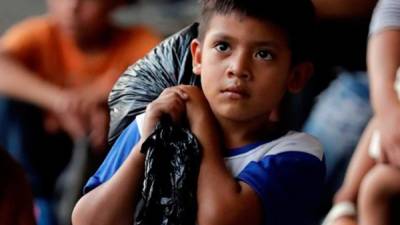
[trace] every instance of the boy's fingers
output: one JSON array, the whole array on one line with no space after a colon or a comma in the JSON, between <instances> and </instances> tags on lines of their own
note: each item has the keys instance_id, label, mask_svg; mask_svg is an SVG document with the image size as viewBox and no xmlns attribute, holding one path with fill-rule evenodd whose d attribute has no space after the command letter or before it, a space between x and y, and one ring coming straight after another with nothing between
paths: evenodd
<instances>
[{"instance_id":1,"label":"boy's fingers","mask_svg":"<svg viewBox=\"0 0 400 225\"><path fill-rule=\"evenodd\" d=\"M183 100L187 100L188 98L188 94L178 86L175 87L167 88L161 93L160 98L164 99L165 98L167 99L173 97L175 94L177 98L178 97Z\"/></svg>"},{"instance_id":2,"label":"boy's fingers","mask_svg":"<svg viewBox=\"0 0 400 225\"><path fill-rule=\"evenodd\" d=\"M184 90L184 89L181 88L181 86L177 86L173 88L173 91L178 94L181 99L186 100L187 100L189 96L188 95Z\"/></svg>"},{"instance_id":3,"label":"boy's fingers","mask_svg":"<svg viewBox=\"0 0 400 225\"><path fill-rule=\"evenodd\" d=\"M174 122L179 122L182 116L182 115L185 111L185 104L183 100L179 98L177 98L173 103L172 101L172 105L170 105L171 108L169 109L167 113L171 116Z\"/></svg>"},{"instance_id":4,"label":"boy's fingers","mask_svg":"<svg viewBox=\"0 0 400 225\"><path fill-rule=\"evenodd\" d=\"M180 96L183 100L187 100L189 97L187 93L181 89L180 88L178 92Z\"/></svg>"}]
</instances>

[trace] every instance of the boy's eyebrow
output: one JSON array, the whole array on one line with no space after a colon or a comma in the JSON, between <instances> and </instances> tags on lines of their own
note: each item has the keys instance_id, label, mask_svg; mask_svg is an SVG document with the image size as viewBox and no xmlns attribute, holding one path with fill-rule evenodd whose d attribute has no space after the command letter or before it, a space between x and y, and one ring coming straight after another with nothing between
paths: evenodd
<instances>
[{"instance_id":1,"label":"boy's eyebrow","mask_svg":"<svg viewBox=\"0 0 400 225\"><path fill-rule=\"evenodd\" d=\"M276 41L272 40L256 40L251 42L251 45L256 46L264 46L274 48L280 48L282 47L280 43ZM224 33L212 33L213 38L216 39L231 41L237 39Z\"/></svg>"}]
</instances>

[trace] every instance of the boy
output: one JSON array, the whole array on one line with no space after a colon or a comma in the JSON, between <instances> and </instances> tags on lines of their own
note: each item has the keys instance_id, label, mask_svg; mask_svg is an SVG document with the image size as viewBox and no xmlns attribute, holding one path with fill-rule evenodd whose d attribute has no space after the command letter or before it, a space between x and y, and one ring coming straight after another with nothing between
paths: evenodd
<instances>
[{"instance_id":1,"label":"boy","mask_svg":"<svg viewBox=\"0 0 400 225\"><path fill-rule=\"evenodd\" d=\"M198 137L203 149L203 154L198 181L198 209L197 224L311 224L313 217L313 210L317 208L324 177L323 153L317 141L305 134L284 131L277 120L277 110L286 91L297 92L303 87L312 69L305 50L312 25L313 17L312 4L307 0L288 1L256 0L203 0L199 37L192 42L193 72L201 77L202 91L194 86L180 86L168 88L154 101L148 105L145 114L137 116L135 121L122 133L104 162L97 172L89 181L85 189L86 193L76 205L73 215L73 224L133 224L133 216L143 174L144 157L139 151L142 143L150 134L159 118L167 112L176 123L187 117L191 131ZM103 210L106 203L108 210Z\"/></svg>"},{"instance_id":2,"label":"boy","mask_svg":"<svg viewBox=\"0 0 400 225\"><path fill-rule=\"evenodd\" d=\"M160 40L150 29L140 26L124 28L113 23L111 16L112 12L119 7L135 1L128 0L47 0L48 14L43 16L28 19L8 30L0 40L0 93L8 99L0 98L0 123L2 127L0 134L0 142L23 166L27 172L36 197L51 198L55 181L70 157L72 148L72 139L79 139L86 136L90 139L91 149L104 152L108 121L107 110L104 106L112 85L126 67L140 58ZM20 104L16 99L25 102Z\"/></svg>"}]
</instances>

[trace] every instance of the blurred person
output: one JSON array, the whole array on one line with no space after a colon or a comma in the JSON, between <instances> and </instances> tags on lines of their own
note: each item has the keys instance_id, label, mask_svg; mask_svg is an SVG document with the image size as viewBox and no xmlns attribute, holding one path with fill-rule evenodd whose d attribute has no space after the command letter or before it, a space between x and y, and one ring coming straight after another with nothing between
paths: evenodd
<instances>
[{"instance_id":1,"label":"blurred person","mask_svg":"<svg viewBox=\"0 0 400 225\"><path fill-rule=\"evenodd\" d=\"M370 28L370 34L368 44L368 75L369 75L374 116L364 133L346 175L344 183L335 197L335 204L327 220L337 224L398 224L399 221L392 221L400 218L394 217L390 210L394 207L398 207L398 197L400 193L400 174L399 169L400 163L399 127L399 83L400 49L400 2L393 0L380 0L376 7Z\"/></svg>"},{"instance_id":2,"label":"blurred person","mask_svg":"<svg viewBox=\"0 0 400 225\"><path fill-rule=\"evenodd\" d=\"M0 147L0 177L2 184L0 187L0 225L35 225L33 201L31 190L22 168L5 150Z\"/></svg>"},{"instance_id":3,"label":"blurred person","mask_svg":"<svg viewBox=\"0 0 400 225\"><path fill-rule=\"evenodd\" d=\"M300 124L301 130L316 137L324 147L327 171L324 203L321 208L321 218L330 209L333 196L341 184L352 154L364 129L372 115L369 97L368 78L366 72L366 50L369 24L372 13L377 0L336 0L332 1L322 0L313 0L319 21L316 37L317 46L316 53L316 72L303 93L300 108L296 107L296 115L301 115L297 111L304 112L304 119Z\"/></svg>"},{"instance_id":4,"label":"blurred person","mask_svg":"<svg viewBox=\"0 0 400 225\"><path fill-rule=\"evenodd\" d=\"M106 149L106 138L108 119L106 104L107 96L115 81L126 67L140 58L159 42L159 37L147 27L139 25L126 28L116 25L111 18L112 12L119 7L135 1L125 0L47 0L48 14L38 17L30 18L10 28L0 39L0 92L3 96L0 100L0 122L2 126L0 133L0 141L23 166L27 172L38 204L44 213L50 210L47 206L52 201L55 181L69 160L72 151L73 141L87 137L90 139L90 145L93 152L100 154Z\"/></svg>"}]
</instances>

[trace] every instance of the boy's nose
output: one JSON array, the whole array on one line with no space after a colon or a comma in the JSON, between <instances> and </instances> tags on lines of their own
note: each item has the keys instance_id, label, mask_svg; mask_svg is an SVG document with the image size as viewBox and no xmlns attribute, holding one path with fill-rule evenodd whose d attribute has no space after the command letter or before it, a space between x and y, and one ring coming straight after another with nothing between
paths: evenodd
<instances>
[{"instance_id":1,"label":"boy's nose","mask_svg":"<svg viewBox=\"0 0 400 225\"><path fill-rule=\"evenodd\" d=\"M239 53L237 54L232 56L232 61L231 59L229 67L227 71L228 72L228 76L235 76L242 79L250 79L251 75L250 69L250 65L249 58L245 55L247 54Z\"/></svg>"}]
</instances>

